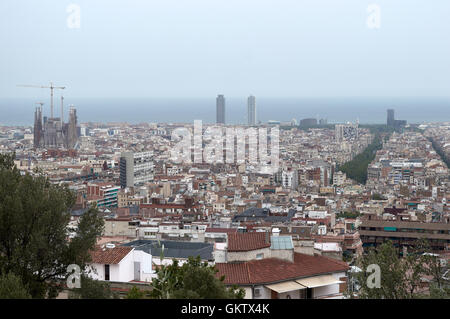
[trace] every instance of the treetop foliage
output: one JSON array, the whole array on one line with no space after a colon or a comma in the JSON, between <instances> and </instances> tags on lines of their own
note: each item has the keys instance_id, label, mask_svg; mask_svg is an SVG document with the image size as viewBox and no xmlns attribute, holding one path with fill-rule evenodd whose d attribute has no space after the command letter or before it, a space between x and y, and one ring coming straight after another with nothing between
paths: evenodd
<instances>
[{"instance_id":1,"label":"treetop foliage","mask_svg":"<svg viewBox=\"0 0 450 319\"><path fill-rule=\"evenodd\" d=\"M94 247L97 237L103 233L103 219L96 208L91 208L80 218L75 238L69 241L67 227L71 217L70 212L76 199L74 193L65 186L52 185L47 178L41 175L34 177L28 174L22 175L14 166L14 155L0 155L0 275L12 273L19 277L33 298L55 297L57 293L56 282L69 276L66 271L68 265L77 264L83 270L90 257L88 251Z\"/></svg>"},{"instance_id":2,"label":"treetop foliage","mask_svg":"<svg viewBox=\"0 0 450 319\"><path fill-rule=\"evenodd\" d=\"M443 281L443 269L440 262L435 255L427 253L429 249L428 243L421 239L414 248L401 258L399 249L393 246L392 242L388 241L384 243L376 248L370 248L366 254L357 259L356 265L363 271L351 274L350 281L355 280L360 287L356 297L363 299L403 299L426 298L435 298L437 297L450 298L450 294ZM369 265L379 265L381 273L381 281L380 288L370 288L366 283L372 273L366 271ZM430 291L424 292L422 286L424 276L431 276L433 282Z\"/></svg>"},{"instance_id":3,"label":"treetop foliage","mask_svg":"<svg viewBox=\"0 0 450 319\"><path fill-rule=\"evenodd\" d=\"M369 165L375 157L376 151L382 148L382 142L380 134L376 134L374 139L372 143L361 153L357 155L350 161L340 166L339 170L346 173L347 177L352 179L356 181L361 184L365 184L367 180L367 170Z\"/></svg>"},{"instance_id":4,"label":"treetop foliage","mask_svg":"<svg viewBox=\"0 0 450 319\"><path fill-rule=\"evenodd\" d=\"M214 266L210 266L207 262L201 262L200 257L195 258L190 257L187 262L180 266L178 261L174 259L172 265L161 265L158 269L157 278L153 279L152 284L153 289L151 293L151 298L162 299L243 299L245 292L241 289L234 287L227 288L223 282L224 278L216 278L217 271Z\"/></svg>"},{"instance_id":5,"label":"treetop foliage","mask_svg":"<svg viewBox=\"0 0 450 319\"><path fill-rule=\"evenodd\" d=\"M31 297L26 288L23 284L21 278L17 276L12 273L7 273L9 274L4 274L0 276L0 299L30 299Z\"/></svg>"}]
</instances>

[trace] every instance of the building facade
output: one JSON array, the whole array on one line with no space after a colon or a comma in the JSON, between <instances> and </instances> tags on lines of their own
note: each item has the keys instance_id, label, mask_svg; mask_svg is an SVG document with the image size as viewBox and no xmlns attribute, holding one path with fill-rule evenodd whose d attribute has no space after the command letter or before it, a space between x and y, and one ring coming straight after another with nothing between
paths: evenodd
<instances>
[{"instance_id":1,"label":"building facade","mask_svg":"<svg viewBox=\"0 0 450 319\"><path fill-rule=\"evenodd\" d=\"M419 239L426 239L433 251L448 251L450 248L450 223L432 222L408 221L404 221L397 217L391 220L385 220L377 216L370 215L362 221L359 231L362 242L364 247L373 246L377 246L389 240L398 248L415 246Z\"/></svg>"},{"instance_id":2,"label":"building facade","mask_svg":"<svg viewBox=\"0 0 450 319\"><path fill-rule=\"evenodd\" d=\"M137 153L129 152L122 152L120 160L120 185L122 188L140 186L147 182L152 181L154 176L153 153L151 152L141 152Z\"/></svg>"},{"instance_id":3,"label":"building facade","mask_svg":"<svg viewBox=\"0 0 450 319\"><path fill-rule=\"evenodd\" d=\"M248 113L248 125L256 125L257 120L256 119L256 101L254 96L249 96L248 99L247 107Z\"/></svg>"},{"instance_id":4,"label":"building facade","mask_svg":"<svg viewBox=\"0 0 450 319\"><path fill-rule=\"evenodd\" d=\"M75 148L77 142L80 135L78 126L77 125L77 117L75 108L71 106L69 113L69 122L64 124L63 118L63 114L61 114L61 118L55 117L50 117L44 116L43 118L42 103L41 106L37 107L35 111L34 124L34 148L64 148L71 149Z\"/></svg>"},{"instance_id":5,"label":"building facade","mask_svg":"<svg viewBox=\"0 0 450 319\"><path fill-rule=\"evenodd\" d=\"M216 123L221 124L225 124L225 100L224 95L218 95L216 99Z\"/></svg>"}]
</instances>

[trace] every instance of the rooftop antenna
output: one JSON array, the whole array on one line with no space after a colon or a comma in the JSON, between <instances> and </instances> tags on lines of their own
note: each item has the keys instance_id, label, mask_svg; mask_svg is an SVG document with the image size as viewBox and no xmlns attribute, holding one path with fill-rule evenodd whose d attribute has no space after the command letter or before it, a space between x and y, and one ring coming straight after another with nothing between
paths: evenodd
<instances>
[{"instance_id":1,"label":"rooftop antenna","mask_svg":"<svg viewBox=\"0 0 450 319\"><path fill-rule=\"evenodd\" d=\"M51 97L51 118L53 118L53 90L56 89L65 89L65 87L63 86L61 87L53 86L53 81L52 83L51 81L49 86L30 85L16 85L19 87L25 87L42 88L48 88L50 89Z\"/></svg>"}]
</instances>

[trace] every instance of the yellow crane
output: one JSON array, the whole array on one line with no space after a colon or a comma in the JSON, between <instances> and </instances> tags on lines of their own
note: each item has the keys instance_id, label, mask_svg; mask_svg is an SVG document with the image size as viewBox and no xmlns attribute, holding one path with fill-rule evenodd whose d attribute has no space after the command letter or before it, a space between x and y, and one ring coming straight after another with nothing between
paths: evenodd
<instances>
[{"instance_id":1,"label":"yellow crane","mask_svg":"<svg viewBox=\"0 0 450 319\"><path fill-rule=\"evenodd\" d=\"M65 87L63 86L54 86L52 82L51 81L49 86L30 85L16 85L19 87L25 87L42 88L49 88L51 93L51 118L53 118L53 90L56 89L65 89Z\"/></svg>"}]
</instances>

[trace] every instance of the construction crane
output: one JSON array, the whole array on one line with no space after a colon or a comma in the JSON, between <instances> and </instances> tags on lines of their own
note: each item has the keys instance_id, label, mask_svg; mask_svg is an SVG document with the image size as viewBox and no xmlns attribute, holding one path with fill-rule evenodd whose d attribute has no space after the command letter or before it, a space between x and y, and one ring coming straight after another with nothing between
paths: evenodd
<instances>
[{"instance_id":1,"label":"construction crane","mask_svg":"<svg viewBox=\"0 0 450 319\"><path fill-rule=\"evenodd\" d=\"M54 83L50 82L50 86L46 86L32 85L16 85L19 87L25 87L42 88L49 88L51 93L51 118L53 118L53 90L56 89L65 89L65 87L63 86L53 86L53 84Z\"/></svg>"}]
</instances>

